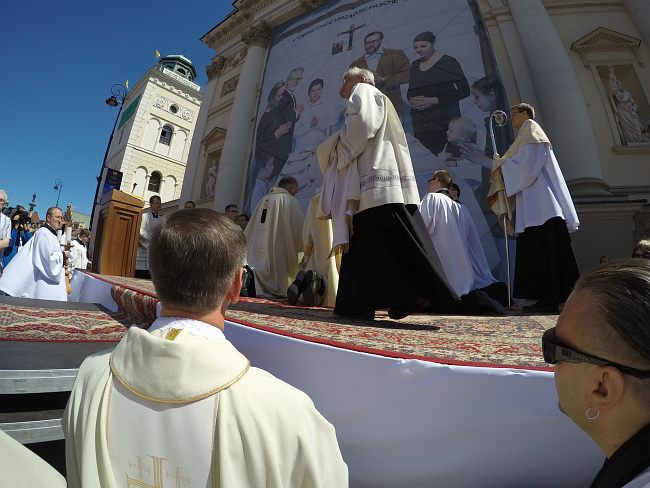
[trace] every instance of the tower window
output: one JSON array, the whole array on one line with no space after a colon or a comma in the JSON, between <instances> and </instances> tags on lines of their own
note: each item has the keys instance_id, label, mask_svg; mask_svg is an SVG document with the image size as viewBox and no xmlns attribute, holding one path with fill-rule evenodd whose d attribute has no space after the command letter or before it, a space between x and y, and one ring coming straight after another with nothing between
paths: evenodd
<instances>
[{"instance_id":1,"label":"tower window","mask_svg":"<svg viewBox=\"0 0 650 488\"><path fill-rule=\"evenodd\" d=\"M178 73L186 77L187 73L184 68L177 67L176 70Z\"/></svg>"},{"instance_id":2,"label":"tower window","mask_svg":"<svg viewBox=\"0 0 650 488\"><path fill-rule=\"evenodd\" d=\"M174 114L176 114L178 111L179 110L177 105L174 104L169 107L169 111Z\"/></svg>"},{"instance_id":3,"label":"tower window","mask_svg":"<svg viewBox=\"0 0 650 488\"><path fill-rule=\"evenodd\" d=\"M160 189L161 180L162 176L160 172L154 171L151 175L149 180L148 189L148 190L152 192L159 193Z\"/></svg>"},{"instance_id":4,"label":"tower window","mask_svg":"<svg viewBox=\"0 0 650 488\"><path fill-rule=\"evenodd\" d=\"M168 125L165 125L161 130L159 141L161 143L170 146L171 142L173 131L172 127Z\"/></svg>"}]
</instances>

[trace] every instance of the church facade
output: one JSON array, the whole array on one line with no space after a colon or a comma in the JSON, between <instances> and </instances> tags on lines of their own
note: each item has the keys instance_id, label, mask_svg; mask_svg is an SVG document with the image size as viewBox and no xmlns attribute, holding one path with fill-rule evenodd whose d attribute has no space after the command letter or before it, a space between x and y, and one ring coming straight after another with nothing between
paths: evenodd
<instances>
[{"instance_id":1,"label":"church facade","mask_svg":"<svg viewBox=\"0 0 650 488\"><path fill-rule=\"evenodd\" d=\"M119 190L138 196L147 202L152 195L159 195L164 203L179 198L183 182L190 145L194 133L202 97L200 86L194 82L196 75L195 69L190 60L181 55L169 55L163 57L139 79L129 92L114 132L106 163L107 169L122 172Z\"/></svg>"},{"instance_id":2,"label":"church facade","mask_svg":"<svg viewBox=\"0 0 650 488\"><path fill-rule=\"evenodd\" d=\"M338 91L343 66L363 53L365 37L377 31L386 51L403 51L412 63L416 57L410 37L395 29L397 12L420 8L420 17L432 19L429 24L421 20L419 31L435 31L437 49L458 58L470 86L476 86L480 78L496 77L508 103L498 107L507 112L508 106L525 100L537 109L537 119L549 136L581 219L581 229L572 236L581 269L592 268L603 254L613 258L630 256L635 240L650 237L650 35L650 13L644 0L594 0L577 2L568 0L456 0L458 16L441 23L445 12L427 13L434 3L423 0L376 0L362 1L328 0L239 0L234 3L235 10L201 39L218 53L206 70L209 79L197 121L179 202L195 200L198 205L222 210L232 202L245 209L254 183L267 162L258 160L261 116L272 112L271 91L279 81L289 86L289 78L279 77L299 65L305 77L301 88L304 102L294 102L297 111L310 103L308 85L320 78L322 91L333 97ZM310 62L307 57L293 65L283 65L283 59L296 55L287 47L291 42L323 46L319 36L330 29L333 41L322 49L329 57ZM487 149L487 123L477 110L471 94L460 105L462 115L473 119ZM337 58L339 69L330 79L324 69ZM409 147L414 158L418 157L421 146L416 139ZM456 44L466 38L473 47L466 53ZM406 101L408 83L398 86ZM471 180L473 169L468 167L462 174ZM411 123L405 101L405 127ZM449 28L461 22L461 17L468 27Z\"/></svg>"}]
</instances>

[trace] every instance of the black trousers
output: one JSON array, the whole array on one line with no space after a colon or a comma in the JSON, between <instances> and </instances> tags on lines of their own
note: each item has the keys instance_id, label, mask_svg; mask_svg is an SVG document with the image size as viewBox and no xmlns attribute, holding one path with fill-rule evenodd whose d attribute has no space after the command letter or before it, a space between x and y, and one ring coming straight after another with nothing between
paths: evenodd
<instances>
[{"instance_id":1,"label":"black trousers","mask_svg":"<svg viewBox=\"0 0 650 488\"><path fill-rule=\"evenodd\" d=\"M360 212L353 217L353 231L349 245L349 251L343 254L335 310L336 314L355 315L373 312L377 309L404 306L419 298L426 298L441 308L452 308L456 300L445 278L429 235L416 205L387 204Z\"/></svg>"},{"instance_id":2,"label":"black trousers","mask_svg":"<svg viewBox=\"0 0 650 488\"><path fill-rule=\"evenodd\" d=\"M560 217L555 217L546 221L543 225L526 228L517 238L516 245L515 273L513 291L513 297L540 300L552 303L564 302L571 292L579 276L578 265L572 248L571 239L564 220Z\"/></svg>"}]
</instances>

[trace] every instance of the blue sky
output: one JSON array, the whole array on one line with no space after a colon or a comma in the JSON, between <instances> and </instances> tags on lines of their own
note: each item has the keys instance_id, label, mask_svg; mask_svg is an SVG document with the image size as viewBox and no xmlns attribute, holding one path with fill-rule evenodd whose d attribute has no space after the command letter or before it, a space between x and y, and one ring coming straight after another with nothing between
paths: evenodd
<instances>
[{"instance_id":1,"label":"blue sky","mask_svg":"<svg viewBox=\"0 0 650 488\"><path fill-rule=\"evenodd\" d=\"M4 105L0 119L0 187L8 192L11 206L18 204L27 205L33 193L37 194L37 211L43 215L46 209L56 202L55 179L63 179L63 185L59 205L73 204L75 210L90 214L98 174L117 112L105 104L113 84L129 81L131 87L153 63L156 49L163 55L183 53L196 66L199 84L204 87L206 82L205 67L216 53L198 40L233 10L232 0L187 0L183 2L167 0L101 3L77 0L57 2L27 0L4 2L0 19L0 44L3 48L4 67L0 82Z\"/></svg>"}]
</instances>

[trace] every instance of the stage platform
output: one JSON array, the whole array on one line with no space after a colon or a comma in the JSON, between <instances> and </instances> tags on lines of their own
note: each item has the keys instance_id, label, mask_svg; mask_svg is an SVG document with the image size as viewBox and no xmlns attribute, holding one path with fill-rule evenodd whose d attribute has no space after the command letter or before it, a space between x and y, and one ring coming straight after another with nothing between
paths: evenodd
<instances>
[{"instance_id":1,"label":"stage platform","mask_svg":"<svg viewBox=\"0 0 650 488\"><path fill-rule=\"evenodd\" d=\"M349 467L351 487L586 487L604 459L591 440L558 410L552 371L542 360L540 348L542 331L555 324L556 316L527 316L515 311L507 317L470 317L421 314L395 322L380 312L374 322L341 320L330 309L293 307L283 301L244 298L227 312L225 336L256 365L308 393L324 416L335 426L343 455ZM103 304L115 317L147 327L155 317L157 300L151 281L76 272L73 280L74 300Z\"/></svg>"}]
</instances>

